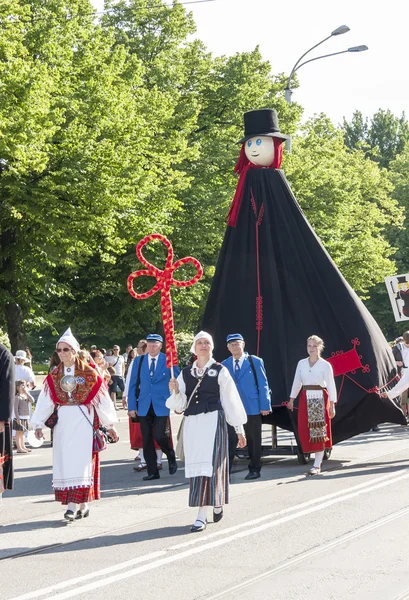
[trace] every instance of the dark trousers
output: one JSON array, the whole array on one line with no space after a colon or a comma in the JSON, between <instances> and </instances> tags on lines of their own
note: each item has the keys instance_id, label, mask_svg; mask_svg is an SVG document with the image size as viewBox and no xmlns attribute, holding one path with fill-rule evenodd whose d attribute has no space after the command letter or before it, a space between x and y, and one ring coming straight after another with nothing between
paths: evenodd
<instances>
[{"instance_id":1,"label":"dark trousers","mask_svg":"<svg viewBox=\"0 0 409 600\"><path fill-rule=\"evenodd\" d=\"M262 436L262 421L261 414L256 415L247 415L247 422L244 426L247 442L247 446L250 460L249 467L249 471L258 473L261 469Z\"/></svg>"},{"instance_id":2,"label":"dark trousers","mask_svg":"<svg viewBox=\"0 0 409 600\"><path fill-rule=\"evenodd\" d=\"M229 473L231 473L233 462L236 452L238 440L238 437L234 427L228 424L227 423L228 431L228 443L229 465Z\"/></svg>"},{"instance_id":3,"label":"dark trousers","mask_svg":"<svg viewBox=\"0 0 409 600\"><path fill-rule=\"evenodd\" d=\"M154 438L167 457L169 462L175 460L175 453L172 447L169 435L169 430L168 423L169 417L157 416L154 411L152 403L146 416L140 416L140 423L143 442L143 446L144 458L146 462L148 475L158 474L157 463L157 458L154 443Z\"/></svg>"}]
</instances>

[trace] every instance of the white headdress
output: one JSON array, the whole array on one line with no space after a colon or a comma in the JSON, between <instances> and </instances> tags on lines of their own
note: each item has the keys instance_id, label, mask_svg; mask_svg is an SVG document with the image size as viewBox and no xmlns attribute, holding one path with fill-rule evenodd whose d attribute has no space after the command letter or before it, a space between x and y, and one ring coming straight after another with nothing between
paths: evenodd
<instances>
[{"instance_id":1,"label":"white headdress","mask_svg":"<svg viewBox=\"0 0 409 600\"><path fill-rule=\"evenodd\" d=\"M196 334L193 340L192 347L191 345L190 351L192 354L196 354L195 350L195 346L196 342L200 339L208 339L210 342L211 347L211 351L213 351L214 347L212 336L208 333L204 331L200 331L200 332Z\"/></svg>"},{"instance_id":2,"label":"white headdress","mask_svg":"<svg viewBox=\"0 0 409 600\"><path fill-rule=\"evenodd\" d=\"M60 338L57 343L56 346L57 348L58 343L66 343L77 352L79 351L80 347L79 343L73 335L71 331L71 328L68 328L65 332Z\"/></svg>"}]
</instances>

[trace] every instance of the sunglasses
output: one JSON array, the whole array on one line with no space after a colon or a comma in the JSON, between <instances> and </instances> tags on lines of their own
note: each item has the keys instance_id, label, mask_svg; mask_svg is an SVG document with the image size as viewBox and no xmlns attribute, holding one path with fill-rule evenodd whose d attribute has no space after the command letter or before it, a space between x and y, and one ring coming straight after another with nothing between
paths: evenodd
<instances>
[{"instance_id":1,"label":"sunglasses","mask_svg":"<svg viewBox=\"0 0 409 600\"><path fill-rule=\"evenodd\" d=\"M69 352L73 349L69 348L59 348L58 350L57 348L57 353L65 352Z\"/></svg>"}]
</instances>

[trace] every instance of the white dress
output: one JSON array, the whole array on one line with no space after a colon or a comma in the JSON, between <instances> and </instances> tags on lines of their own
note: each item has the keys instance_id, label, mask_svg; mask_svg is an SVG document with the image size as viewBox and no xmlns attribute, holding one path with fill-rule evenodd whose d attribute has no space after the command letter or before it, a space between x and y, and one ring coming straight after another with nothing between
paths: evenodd
<instances>
[{"instance_id":1,"label":"white dress","mask_svg":"<svg viewBox=\"0 0 409 600\"><path fill-rule=\"evenodd\" d=\"M100 390L89 407L84 405L60 406L58 410L58 420L53 431L53 488L61 490L82 487L89 487L93 486L92 446L94 410L97 412L101 425L108 427L119 420L118 419L107 389L103 383ZM36 407L30 422L34 428L43 428L45 422L55 409L49 391L45 391L44 386L38 398ZM64 375L68 374L65 366Z\"/></svg>"},{"instance_id":2,"label":"white dress","mask_svg":"<svg viewBox=\"0 0 409 600\"><path fill-rule=\"evenodd\" d=\"M183 441L185 456L185 474L187 478L204 476L210 478L213 474L213 454L218 418L218 411L186 416L183 423ZM218 375L218 381L220 388L220 399L228 423L236 428L237 433L244 433L243 424L247 422L247 416L236 386L227 369L224 365ZM182 372L177 379L179 386L179 393L169 397L166 402L167 407L178 412L183 412L187 404L186 388ZM203 368L211 367L216 361L211 358ZM197 366L196 361L192 366L191 373Z\"/></svg>"}]
</instances>

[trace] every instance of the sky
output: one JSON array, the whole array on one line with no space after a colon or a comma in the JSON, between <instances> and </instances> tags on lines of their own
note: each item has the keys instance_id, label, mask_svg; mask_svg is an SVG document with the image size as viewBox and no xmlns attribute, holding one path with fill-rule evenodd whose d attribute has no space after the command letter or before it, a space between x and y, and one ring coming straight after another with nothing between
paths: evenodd
<instances>
[{"instance_id":1,"label":"sky","mask_svg":"<svg viewBox=\"0 0 409 600\"><path fill-rule=\"evenodd\" d=\"M340 25L346 25L351 29L348 33L329 39L304 59L344 50L352 46L366 45L370 50L359 53L348 53L315 61L302 67L298 73L300 87L293 92L292 99L304 107L304 120L322 112L329 116L335 124L341 123L344 117L349 121L355 109L370 117L379 109L389 109L397 116L404 111L409 118L409 70L407 62L409 55L409 2L405 0L390 0L386 3L379 3L374 0L288 0L279 3L272 0L214 0L198 4L191 4L184 7L192 12L197 28L196 38L200 38L214 55L228 55L252 50L258 45L264 59L270 61L272 72L289 74L293 66L304 52L328 36ZM103 10L103 0L90 0L98 10Z\"/></svg>"}]
</instances>

